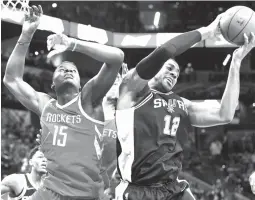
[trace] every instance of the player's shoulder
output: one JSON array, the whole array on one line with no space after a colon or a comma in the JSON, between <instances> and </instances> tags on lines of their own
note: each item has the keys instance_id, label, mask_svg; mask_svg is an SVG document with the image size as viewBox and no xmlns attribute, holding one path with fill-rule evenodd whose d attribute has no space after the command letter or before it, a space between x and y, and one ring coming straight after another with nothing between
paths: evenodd
<instances>
[{"instance_id":1,"label":"player's shoulder","mask_svg":"<svg viewBox=\"0 0 255 200\"><path fill-rule=\"evenodd\" d=\"M183 97L180 97L181 99L184 103L186 107L189 107L191 104L193 102Z\"/></svg>"},{"instance_id":2,"label":"player's shoulder","mask_svg":"<svg viewBox=\"0 0 255 200\"><path fill-rule=\"evenodd\" d=\"M11 185L15 184L13 185L19 184L23 184L25 180L25 174L21 174L16 173L9 175L4 178L3 181L4 182L9 184Z\"/></svg>"}]
</instances>

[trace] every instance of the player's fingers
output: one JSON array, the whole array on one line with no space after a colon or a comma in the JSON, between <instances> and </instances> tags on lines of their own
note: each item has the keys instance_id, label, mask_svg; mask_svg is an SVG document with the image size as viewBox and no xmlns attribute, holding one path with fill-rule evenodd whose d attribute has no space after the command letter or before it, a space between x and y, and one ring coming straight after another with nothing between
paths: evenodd
<instances>
[{"instance_id":1,"label":"player's fingers","mask_svg":"<svg viewBox=\"0 0 255 200\"><path fill-rule=\"evenodd\" d=\"M249 41L248 36L247 37L246 33L244 33L244 44L245 46L248 45Z\"/></svg>"},{"instance_id":2,"label":"player's fingers","mask_svg":"<svg viewBox=\"0 0 255 200\"><path fill-rule=\"evenodd\" d=\"M42 16L43 15L43 11L41 5L38 5L39 15Z\"/></svg>"},{"instance_id":3,"label":"player's fingers","mask_svg":"<svg viewBox=\"0 0 255 200\"><path fill-rule=\"evenodd\" d=\"M38 16L39 14L39 12L38 8L34 5L32 7L35 15Z\"/></svg>"},{"instance_id":4,"label":"player's fingers","mask_svg":"<svg viewBox=\"0 0 255 200\"><path fill-rule=\"evenodd\" d=\"M25 13L24 18L25 21L28 21L29 19L29 13Z\"/></svg>"},{"instance_id":5,"label":"player's fingers","mask_svg":"<svg viewBox=\"0 0 255 200\"><path fill-rule=\"evenodd\" d=\"M251 42L254 47L255 44L255 36L253 32L251 32Z\"/></svg>"},{"instance_id":6,"label":"player's fingers","mask_svg":"<svg viewBox=\"0 0 255 200\"><path fill-rule=\"evenodd\" d=\"M29 7L28 11L29 9L29 18L32 18L33 16L33 8L31 7Z\"/></svg>"},{"instance_id":7,"label":"player's fingers","mask_svg":"<svg viewBox=\"0 0 255 200\"><path fill-rule=\"evenodd\" d=\"M42 134L42 129L39 129L39 133Z\"/></svg>"}]
</instances>

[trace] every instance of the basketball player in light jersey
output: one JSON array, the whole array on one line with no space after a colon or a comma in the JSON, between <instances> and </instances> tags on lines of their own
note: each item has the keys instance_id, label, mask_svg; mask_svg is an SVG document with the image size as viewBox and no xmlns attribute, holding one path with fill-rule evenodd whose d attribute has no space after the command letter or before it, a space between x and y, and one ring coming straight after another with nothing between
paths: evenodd
<instances>
[{"instance_id":1,"label":"basketball player in light jersey","mask_svg":"<svg viewBox=\"0 0 255 200\"><path fill-rule=\"evenodd\" d=\"M32 6L26 16L22 29L22 33L8 61L4 78L4 84L23 105L40 116L42 129L41 149L48 161L47 168L48 174L44 181L43 187L39 188L30 199L37 200L87 199L99 199L103 194L103 181L100 173L101 147L104 118L102 103L103 98L114 82L123 61L124 55L120 49L95 43L68 38L66 35L50 35L47 42L49 48L56 48L60 46L65 47L60 49L77 51L85 54L95 59L104 63L98 74L89 81L81 89L80 78L77 68L73 63L68 62L64 62L54 71L52 87L56 93L57 99L53 99L47 94L35 91L30 85L23 81L23 77L25 60L25 56L34 33L38 27L42 11L41 7Z\"/></svg>"},{"instance_id":2,"label":"basketball player in light jersey","mask_svg":"<svg viewBox=\"0 0 255 200\"><path fill-rule=\"evenodd\" d=\"M238 101L240 86L239 73L242 60L254 46L254 33L249 41L247 36L245 36L245 44L233 53L229 74L225 90L220 103L215 108L205 103L196 103L183 98L172 92L172 89L176 83L180 72L179 65L172 59L185 51L198 42L209 37L213 37L217 31L220 15L209 26L181 34L168 41L161 46L157 48L150 54L138 63L134 69L130 70L123 80L120 86L119 97L117 104L116 117L116 122L118 133L117 147L118 159L118 169L122 179L121 183L116 188L116 200L147 200L151 199L160 200L193 200L195 199L190 190L186 181L182 181L177 178L182 167L183 152L182 145L185 141L181 140L188 132L190 125L198 127L206 127L230 123L233 118Z\"/></svg>"},{"instance_id":3,"label":"basketball player in light jersey","mask_svg":"<svg viewBox=\"0 0 255 200\"><path fill-rule=\"evenodd\" d=\"M38 148L38 146L36 147L30 151L28 158L29 158L29 163L31 167L31 172L26 174L12 174L7 176L2 180L1 185L1 191L2 199L6 199L25 200L35 192L40 186L42 184L43 178L47 171L46 170L47 161L43 154Z\"/></svg>"},{"instance_id":4,"label":"basketball player in light jersey","mask_svg":"<svg viewBox=\"0 0 255 200\"><path fill-rule=\"evenodd\" d=\"M121 69L121 73L119 73L113 85L109 91L107 93L103 100L103 107L104 111L105 123L103 133L103 142L104 146L102 154L102 166L107 176L104 176L105 190L106 188L105 193L109 193L107 194L113 193L113 186L115 189L116 183L115 184L116 181L112 179L113 174L116 169L117 165L116 146L117 130L115 118L116 106L119 91L119 87L123 77L125 76L128 71L127 64L123 62Z\"/></svg>"}]
</instances>

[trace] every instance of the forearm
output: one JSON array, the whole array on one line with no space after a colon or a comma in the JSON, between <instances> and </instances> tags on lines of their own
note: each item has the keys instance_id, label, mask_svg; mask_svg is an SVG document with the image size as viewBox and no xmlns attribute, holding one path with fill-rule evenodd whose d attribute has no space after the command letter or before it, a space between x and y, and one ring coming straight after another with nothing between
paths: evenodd
<instances>
[{"instance_id":1,"label":"forearm","mask_svg":"<svg viewBox=\"0 0 255 200\"><path fill-rule=\"evenodd\" d=\"M222 99L221 98L220 116L228 121L232 121L233 118L235 113L236 108L238 104L239 95L240 91L240 70L241 62L239 59L235 59L235 57L232 58L234 59L232 59L229 71L228 79L226 85L225 91L224 91Z\"/></svg>"},{"instance_id":2,"label":"forearm","mask_svg":"<svg viewBox=\"0 0 255 200\"><path fill-rule=\"evenodd\" d=\"M201 28L193 31L188 32L178 35L178 36L171 39L159 47L155 49L152 53L145 58L137 65L136 69L140 77L144 79L150 79L156 75L166 61L171 58L174 58L179 55L186 51L190 48L195 44L208 37L209 29L205 28Z\"/></svg>"},{"instance_id":3,"label":"forearm","mask_svg":"<svg viewBox=\"0 0 255 200\"><path fill-rule=\"evenodd\" d=\"M124 53L118 48L104 45L96 43L86 41L76 40L78 39L73 39L70 46L69 50L71 50L79 52L87 55L98 61L109 64L121 64L123 61L124 57Z\"/></svg>"},{"instance_id":4,"label":"forearm","mask_svg":"<svg viewBox=\"0 0 255 200\"><path fill-rule=\"evenodd\" d=\"M10 77L15 79L16 78L23 78L24 69L25 63L25 58L33 35L27 35L22 33L18 40L18 41L15 47L8 60L5 73L5 79Z\"/></svg>"}]
</instances>

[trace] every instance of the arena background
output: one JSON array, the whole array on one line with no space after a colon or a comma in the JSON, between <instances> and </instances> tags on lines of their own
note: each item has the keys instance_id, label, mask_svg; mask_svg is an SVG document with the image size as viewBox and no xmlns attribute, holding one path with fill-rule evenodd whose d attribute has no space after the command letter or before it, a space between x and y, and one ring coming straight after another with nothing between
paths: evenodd
<instances>
[{"instance_id":1,"label":"arena background","mask_svg":"<svg viewBox=\"0 0 255 200\"><path fill-rule=\"evenodd\" d=\"M72 37L120 47L125 52L125 61L128 65L129 69L135 66L137 62L147 55L155 48L178 33L195 29L209 24L218 14L235 5L245 5L255 10L255 2L249 1L222 2L218 1L212 2L171 1L165 2L160 1L138 2L119 1L101 2L64 1L60 2L54 1L32 1L28 4L41 4L45 15L44 15L39 29L35 34L26 57L24 80L37 90L54 95L50 87L53 68L65 59L76 63L79 69L83 84L99 70L101 63L95 61L90 58L75 52L66 52L47 59L46 39L48 35L54 32L62 32ZM198 199L214 199L217 195L221 199L253 199L248 180L249 175L255 170L255 59L255 49L243 61L241 72L241 88L239 105L233 121L228 125L209 128L194 128L190 136L190 143L186 145L186 158L182 176L190 181L192 190ZM181 73L178 83L174 88L175 92L184 97L192 100L213 99L220 100L225 87L230 61L226 64L224 61L227 55L232 53L236 47L223 40L219 41L206 40L176 58L181 68ZM22 106L10 93L2 83L1 88L2 103L1 116L1 179L12 173L23 172L27 171L27 152L36 144L35 137L40 127L38 117ZM21 32L22 13L18 12L12 13L2 7L1 12L1 75L2 81L7 61L14 47Z\"/></svg>"}]
</instances>

